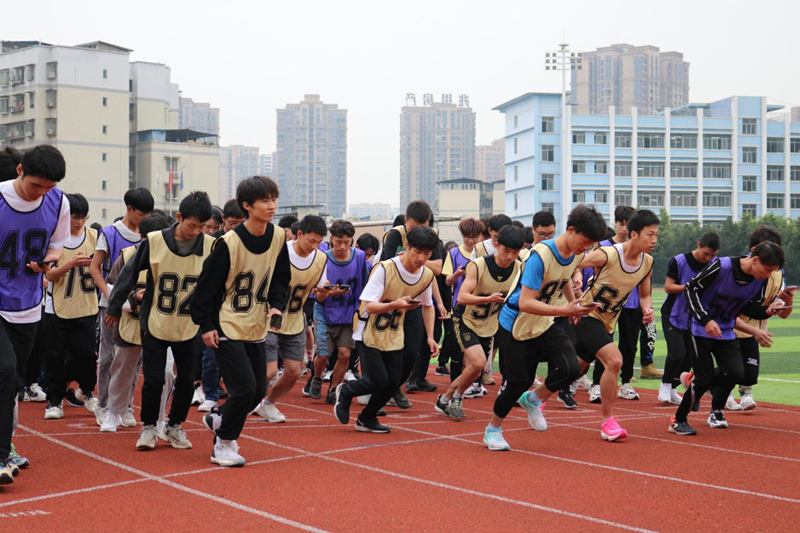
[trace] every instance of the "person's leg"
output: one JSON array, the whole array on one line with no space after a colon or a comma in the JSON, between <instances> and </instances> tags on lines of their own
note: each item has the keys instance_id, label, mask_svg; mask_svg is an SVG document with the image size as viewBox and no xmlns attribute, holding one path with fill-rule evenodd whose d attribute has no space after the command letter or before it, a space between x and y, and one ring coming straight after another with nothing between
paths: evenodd
<instances>
[{"instance_id":1,"label":"person's leg","mask_svg":"<svg viewBox=\"0 0 800 533\"><path fill-rule=\"evenodd\" d=\"M740 384L739 391L743 410L750 410L756 407L756 403L752 396L752 388L758 381L760 362L760 348L754 337L739 339L740 343L740 348L744 365L744 378Z\"/></svg>"},{"instance_id":2,"label":"person's leg","mask_svg":"<svg viewBox=\"0 0 800 533\"><path fill-rule=\"evenodd\" d=\"M247 416L254 408L254 399L257 395L257 381L256 372L262 370L265 376L266 354L263 350L263 343L247 343L229 340L220 342L217 356L220 372L230 395L220 409L221 419L221 424L215 432L218 438L228 440L237 440L244 426ZM259 363L255 356L260 351L265 363ZM255 349L255 345L261 345L261 350Z\"/></svg>"},{"instance_id":3,"label":"person's leg","mask_svg":"<svg viewBox=\"0 0 800 533\"><path fill-rule=\"evenodd\" d=\"M633 375L633 371L642 320L642 311L638 309L621 309L620 316L618 322L618 332L619 336L618 351L621 355L622 359L622 364L620 376L623 384L629 384Z\"/></svg>"},{"instance_id":4,"label":"person's leg","mask_svg":"<svg viewBox=\"0 0 800 533\"><path fill-rule=\"evenodd\" d=\"M43 320L40 320L37 329L37 334L32 348L29 355L24 376L24 386L29 387L35 383L42 385L44 383L39 383L41 374L43 367L43 363L46 341L46 335L43 326Z\"/></svg>"},{"instance_id":5,"label":"person's leg","mask_svg":"<svg viewBox=\"0 0 800 533\"><path fill-rule=\"evenodd\" d=\"M362 371L361 378L353 381L346 381L341 385L340 396L348 401L358 396L371 395L368 405L362 410L362 414L368 419L375 416L378 410L384 406L391 394L380 404L380 399L376 397L377 393L390 385L388 371L382 353L376 349L366 346L362 341L356 341L356 350L360 357Z\"/></svg>"},{"instance_id":6,"label":"person's leg","mask_svg":"<svg viewBox=\"0 0 800 533\"><path fill-rule=\"evenodd\" d=\"M278 344L278 351L282 355L284 362L284 371L271 388L267 397L268 403L274 403L294 386L301 373L306 344L306 340L305 331L294 335L276 335Z\"/></svg>"},{"instance_id":7,"label":"person's leg","mask_svg":"<svg viewBox=\"0 0 800 533\"><path fill-rule=\"evenodd\" d=\"M4 460L9 456L11 448L11 441L14 424L14 416L17 392L17 384L16 365L17 359L13 344L7 330L8 323L0 317L0 461Z\"/></svg>"},{"instance_id":8,"label":"person's leg","mask_svg":"<svg viewBox=\"0 0 800 533\"><path fill-rule=\"evenodd\" d=\"M114 359L110 370L111 378L108 387L108 395L107 408L108 412L120 417L125 414L130 402L130 390L142 358L142 350L140 346L128 344L123 345L116 345Z\"/></svg>"},{"instance_id":9,"label":"person's leg","mask_svg":"<svg viewBox=\"0 0 800 533\"><path fill-rule=\"evenodd\" d=\"M712 353L714 341L703 337L698 337L692 336L693 356L694 377L677 410L675 416L675 421L684 423L687 422L688 416L696 400L702 397L713 385L715 377L714 363Z\"/></svg>"},{"instance_id":10,"label":"person's leg","mask_svg":"<svg viewBox=\"0 0 800 533\"><path fill-rule=\"evenodd\" d=\"M70 350L74 354L76 365L76 378L79 385L84 394L92 394L96 386L97 382L96 362L97 362L94 344L94 325L96 320L96 316L89 316L71 320L72 332L72 339Z\"/></svg>"},{"instance_id":11,"label":"person's leg","mask_svg":"<svg viewBox=\"0 0 800 533\"><path fill-rule=\"evenodd\" d=\"M202 385L204 394L206 401L219 402L219 369L216 357L215 349L211 347L203 346L202 357Z\"/></svg>"},{"instance_id":12,"label":"person's leg","mask_svg":"<svg viewBox=\"0 0 800 533\"><path fill-rule=\"evenodd\" d=\"M495 400L493 412L485 438L485 442L491 432L501 428L503 421L508 415L522 394L526 392L535 375L535 369L538 362L535 347L535 339L523 341L514 340L512 333L500 326L498 334L500 352L504 352L505 386Z\"/></svg>"},{"instance_id":13,"label":"person's leg","mask_svg":"<svg viewBox=\"0 0 800 533\"><path fill-rule=\"evenodd\" d=\"M143 368L144 381L142 389L142 407L140 417L144 426L155 426L158 420L161 395L165 380L164 371L166 363L168 343L155 338L151 335L142 334Z\"/></svg>"},{"instance_id":14,"label":"person's leg","mask_svg":"<svg viewBox=\"0 0 800 533\"><path fill-rule=\"evenodd\" d=\"M168 421L169 425L173 426L184 422L189 411L194 390L193 384L196 366L201 353L201 338L197 336L189 340L171 344L177 374L174 384L172 401ZM162 368L163 376L166 361Z\"/></svg>"},{"instance_id":15,"label":"person's leg","mask_svg":"<svg viewBox=\"0 0 800 533\"><path fill-rule=\"evenodd\" d=\"M596 355L597 360L603 362L604 370L600 383L602 403L602 416L604 421L613 416L613 406L617 393L617 380L623 365L623 358L617 346L612 343L604 344L597 352Z\"/></svg>"},{"instance_id":16,"label":"person's leg","mask_svg":"<svg viewBox=\"0 0 800 533\"><path fill-rule=\"evenodd\" d=\"M592 381L593 386L599 386L604 372L604 367L602 363L598 358L594 362Z\"/></svg>"},{"instance_id":17,"label":"person's leg","mask_svg":"<svg viewBox=\"0 0 800 533\"><path fill-rule=\"evenodd\" d=\"M662 379L662 384L669 385L675 389L680 383L680 374L684 367L684 363L686 356L685 331L674 327L669 321L669 316L662 316L662 330L667 346L667 354Z\"/></svg>"},{"instance_id":18,"label":"person's leg","mask_svg":"<svg viewBox=\"0 0 800 533\"><path fill-rule=\"evenodd\" d=\"M406 311L406 315L404 323L404 335L403 364L401 376L401 382L406 383L411 375L417 361L419 349L421 345L424 329L421 308ZM430 352L428 350L427 355L429 359Z\"/></svg>"},{"instance_id":19,"label":"person's leg","mask_svg":"<svg viewBox=\"0 0 800 533\"><path fill-rule=\"evenodd\" d=\"M108 387L110 380L110 371L114 356L113 335L113 331L106 325L104 320L105 314L105 308L100 308L98 316L100 327L100 341L98 355L97 382L97 394L100 408L106 408L108 401Z\"/></svg>"},{"instance_id":20,"label":"person's leg","mask_svg":"<svg viewBox=\"0 0 800 533\"><path fill-rule=\"evenodd\" d=\"M553 324L547 331L537 338L536 347L536 358L539 362L547 360L548 368L548 373L544 382L535 391L537 398L542 402L546 401L551 395L565 388L577 379L580 373L580 367L573 343L569 336L561 325Z\"/></svg>"},{"instance_id":21,"label":"person's leg","mask_svg":"<svg viewBox=\"0 0 800 533\"><path fill-rule=\"evenodd\" d=\"M714 345L713 352L717 364L718 370L715 374L713 387L712 406L712 411L722 411L729 396L736 385L744 380L745 375L744 362L741 353L740 342L737 338L733 340L717 340Z\"/></svg>"},{"instance_id":22,"label":"person's leg","mask_svg":"<svg viewBox=\"0 0 800 533\"><path fill-rule=\"evenodd\" d=\"M350 361L352 352L355 347L355 342L352 337L352 325L329 325L327 329L328 345L330 353L337 352L337 362L333 369L330 382L329 390L333 391L343 379L346 372L352 366Z\"/></svg>"},{"instance_id":23,"label":"person's leg","mask_svg":"<svg viewBox=\"0 0 800 533\"><path fill-rule=\"evenodd\" d=\"M374 421L377 419L377 413L389 400L401 384L401 374L403 363L402 352L398 350L399 351L379 352L381 363L376 370L380 378L373 381L380 387L372 393L369 401L362 411L358 418L363 422Z\"/></svg>"},{"instance_id":24,"label":"person's leg","mask_svg":"<svg viewBox=\"0 0 800 533\"><path fill-rule=\"evenodd\" d=\"M45 313L43 326L46 333L45 342L48 372L47 373L46 393L49 406L56 406L61 404L66 393L67 384L65 374L66 339L64 337L58 327L58 318L53 314ZM94 337L89 339L93 348L94 341Z\"/></svg>"},{"instance_id":25,"label":"person's leg","mask_svg":"<svg viewBox=\"0 0 800 533\"><path fill-rule=\"evenodd\" d=\"M439 360L439 367L446 367L449 362L451 367L452 367L452 361L460 349L457 342L454 330L453 319L448 317L443 323L443 331L444 335ZM456 379L452 377L452 368L450 370L451 381Z\"/></svg>"}]
</instances>

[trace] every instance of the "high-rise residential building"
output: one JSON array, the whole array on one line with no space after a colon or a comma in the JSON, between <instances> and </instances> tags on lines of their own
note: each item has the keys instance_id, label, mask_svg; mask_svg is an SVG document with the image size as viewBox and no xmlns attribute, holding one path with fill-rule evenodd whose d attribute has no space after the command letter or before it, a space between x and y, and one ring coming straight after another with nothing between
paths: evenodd
<instances>
[{"instance_id":1,"label":"high-rise residential building","mask_svg":"<svg viewBox=\"0 0 800 533\"><path fill-rule=\"evenodd\" d=\"M424 199L436 210L439 188L438 183L458 179L475 179L475 114L470 107L449 103L450 95L443 95L444 102L433 102L432 97L425 106L405 106L401 108L400 125L400 206L402 210L409 202L419 199Z\"/></svg>"},{"instance_id":2,"label":"high-rise residential building","mask_svg":"<svg viewBox=\"0 0 800 533\"><path fill-rule=\"evenodd\" d=\"M263 154L259 156L259 174L263 176L273 177L274 169L273 160L274 162L274 153L269 154Z\"/></svg>"},{"instance_id":3,"label":"high-rise residential building","mask_svg":"<svg viewBox=\"0 0 800 533\"><path fill-rule=\"evenodd\" d=\"M123 194L133 185L151 188L159 208L166 209L180 193L181 175L184 186L209 191L213 200L216 196L218 175L218 150L215 137L180 129L178 123L178 85L170 83L170 69L162 64L129 61L130 49L99 41L75 46L59 46L33 41L3 41L0 55L0 148L7 143L21 149L44 143L56 145L64 155L67 165L67 176L58 186L66 192L81 192L91 203L91 220L106 224L124 212ZM170 197L165 192L171 171L174 188Z\"/></svg>"},{"instance_id":4,"label":"high-rise residential building","mask_svg":"<svg viewBox=\"0 0 800 533\"><path fill-rule=\"evenodd\" d=\"M577 106L576 113L607 113L610 106L614 106L617 112L630 112L631 107L637 107L639 115L651 115L668 107L676 108L689 103L689 63L683 60L683 54L678 52L661 52L657 46L635 46L623 43L600 48L595 51L583 52L582 69L571 70L572 82L572 104Z\"/></svg>"},{"instance_id":5,"label":"high-rise residential building","mask_svg":"<svg viewBox=\"0 0 800 533\"><path fill-rule=\"evenodd\" d=\"M594 204L610 223L616 205L623 205L668 211L672 220L721 223L730 218L737 220L745 216L759 217L771 213L797 219L800 215L800 122L792 121L792 114L781 105L768 105L766 97L733 96L711 103L693 103L678 109L668 109L660 116L640 116L635 108L628 114L617 114L614 109L606 115L572 113L572 106L566 106L567 116L561 117L561 93L527 93L495 108L506 115L506 143L505 184L506 214L527 223L535 212L545 209L554 212L559 228L563 228L569 210L581 203ZM562 142L562 128L566 128L566 147Z\"/></svg>"},{"instance_id":6,"label":"high-rise residential building","mask_svg":"<svg viewBox=\"0 0 800 533\"><path fill-rule=\"evenodd\" d=\"M489 183L493 183L504 179L505 171L504 167L505 157L505 143L504 139L496 139L489 145L480 145L476 146L476 179Z\"/></svg>"},{"instance_id":7,"label":"high-rise residential building","mask_svg":"<svg viewBox=\"0 0 800 533\"><path fill-rule=\"evenodd\" d=\"M355 219L371 219L388 220L393 218L393 210L390 204L386 203L355 203L348 206L348 213Z\"/></svg>"},{"instance_id":8,"label":"high-rise residential building","mask_svg":"<svg viewBox=\"0 0 800 533\"><path fill-rule=\"evenodd\" d=\"M219 136L220 126L220 110L217 108L212 108L209 103L203 103L195 102L190 98L185 98L181 97L179 100L179 127L182 129L188 129L215 135Z\"/></svg>"},{"instance_id":9,"label":"high-rise residential building","mask_svg":"<svg viewBox=\"0 0 800 533\"><path fill-rule=\"evenodd\" d=\"M260 165L259 148L255 147L239 145L234 145L220 148L219 186L220 190L220 198L222 202L235 197L237 187L239 182L245 179L253 176L262 174Z\"/></svg>"},{"instance_id":10,"label":"high-rise residential building","mask_svg":"<svg viewBox=\"0 0 800 533\"><path fill-rule=\"evenodd\" d=\"M339 218L346 209L347 185L347 111L334 104L324 104L318 95L308 94L301 103L287 104L285 108L277 110L277 157L273 161L273 173L277 175L277 180L281 193L280 204L289 206L319 205L323 213Z\"/></svg>"}]
</instances>

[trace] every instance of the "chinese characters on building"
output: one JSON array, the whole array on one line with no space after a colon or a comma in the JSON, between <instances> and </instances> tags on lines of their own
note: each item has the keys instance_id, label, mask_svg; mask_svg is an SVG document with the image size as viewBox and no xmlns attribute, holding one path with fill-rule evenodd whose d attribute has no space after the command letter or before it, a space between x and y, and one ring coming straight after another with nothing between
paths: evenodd
<instances>
[{"instance_id":1,"label":"chinese characters on building","mask_svg":"<svg viewBox=\"0 0 800 533\"><path fill-rule=\"evenodd\" d=\"M424 93L422 97L422 106L433 106L435 102L433 93ZM406 93L405 98L406 106L417 106L417 98L416 93ZM465 94L460 94L458 97L458 107L470 107L469 95ZM441 96L440 103L445 103L449 104L453 103L453 95L450 93L442 93Z\"/></svg>"}]
</instances>

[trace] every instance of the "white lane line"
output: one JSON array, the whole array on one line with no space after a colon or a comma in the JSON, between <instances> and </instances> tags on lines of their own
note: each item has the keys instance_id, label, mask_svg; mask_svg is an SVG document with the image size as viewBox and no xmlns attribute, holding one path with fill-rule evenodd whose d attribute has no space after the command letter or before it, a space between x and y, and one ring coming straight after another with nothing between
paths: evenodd
<instances>
[{"instance_id":1,"label":"white lane line","mask_svg":"<svg viewBox=\"0 0 800 533\"><path fill-rule=\"evenodd\" d=\"M328 533L321 529L247 506L227 499L221 496L207 493L178 484L163 477L151 474L88 451L25 426L17 426L50 442L104 463L178 490L252 514L303 530L318 533Z\"/></svg>"},{"instance_id":2,"label":"white lane line","mask_svg":"<svg viewBox=\"0 0 800 533\"><path fill-rule=\"evenodd\" d=\"M76 489L67 491L49 494L32 497L5 502L0 503L0 508L15 505L23 504L67 496L86 493L101 490L150 481L150 480L142 478L131 480L80 489ZM16 434L14 438L16 439Z\"/></svg>"}]
</instances>

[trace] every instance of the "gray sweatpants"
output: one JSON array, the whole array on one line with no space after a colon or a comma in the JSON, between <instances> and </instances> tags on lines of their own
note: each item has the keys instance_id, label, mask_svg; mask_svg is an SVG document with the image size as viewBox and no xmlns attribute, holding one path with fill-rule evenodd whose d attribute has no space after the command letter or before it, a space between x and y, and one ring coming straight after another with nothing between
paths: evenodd
<instances>
[{"instance_id":1,"label":"gray sweatpants","mask_svg":"<svg viewBox=\"0 0 800 533\"><path fill-rule=\"evenodd\" d=\"M137 345L122 346L116 345L114 349L114 355L110 367L110 378L106 388L107 406L108 411L116 415L122 416L130 406L134 395L142 362L142 347Z\"/></svg>"},{"instance_id":2,"label":"gray sweatpants","mask_svg":"<svg viewBox=\"0 0 800 533\"><path fill-rule=\"evenodd\" d=\"M109 387L111 372L111 368L115 353L113 341L113 330L107 327L104 320L105 312L105 308L101 307L98 314L98 318L100 325L100 341L98 358L97 381L98 397L99 407L107 409L109 397Z\"/></svg>"}]
</instances>

